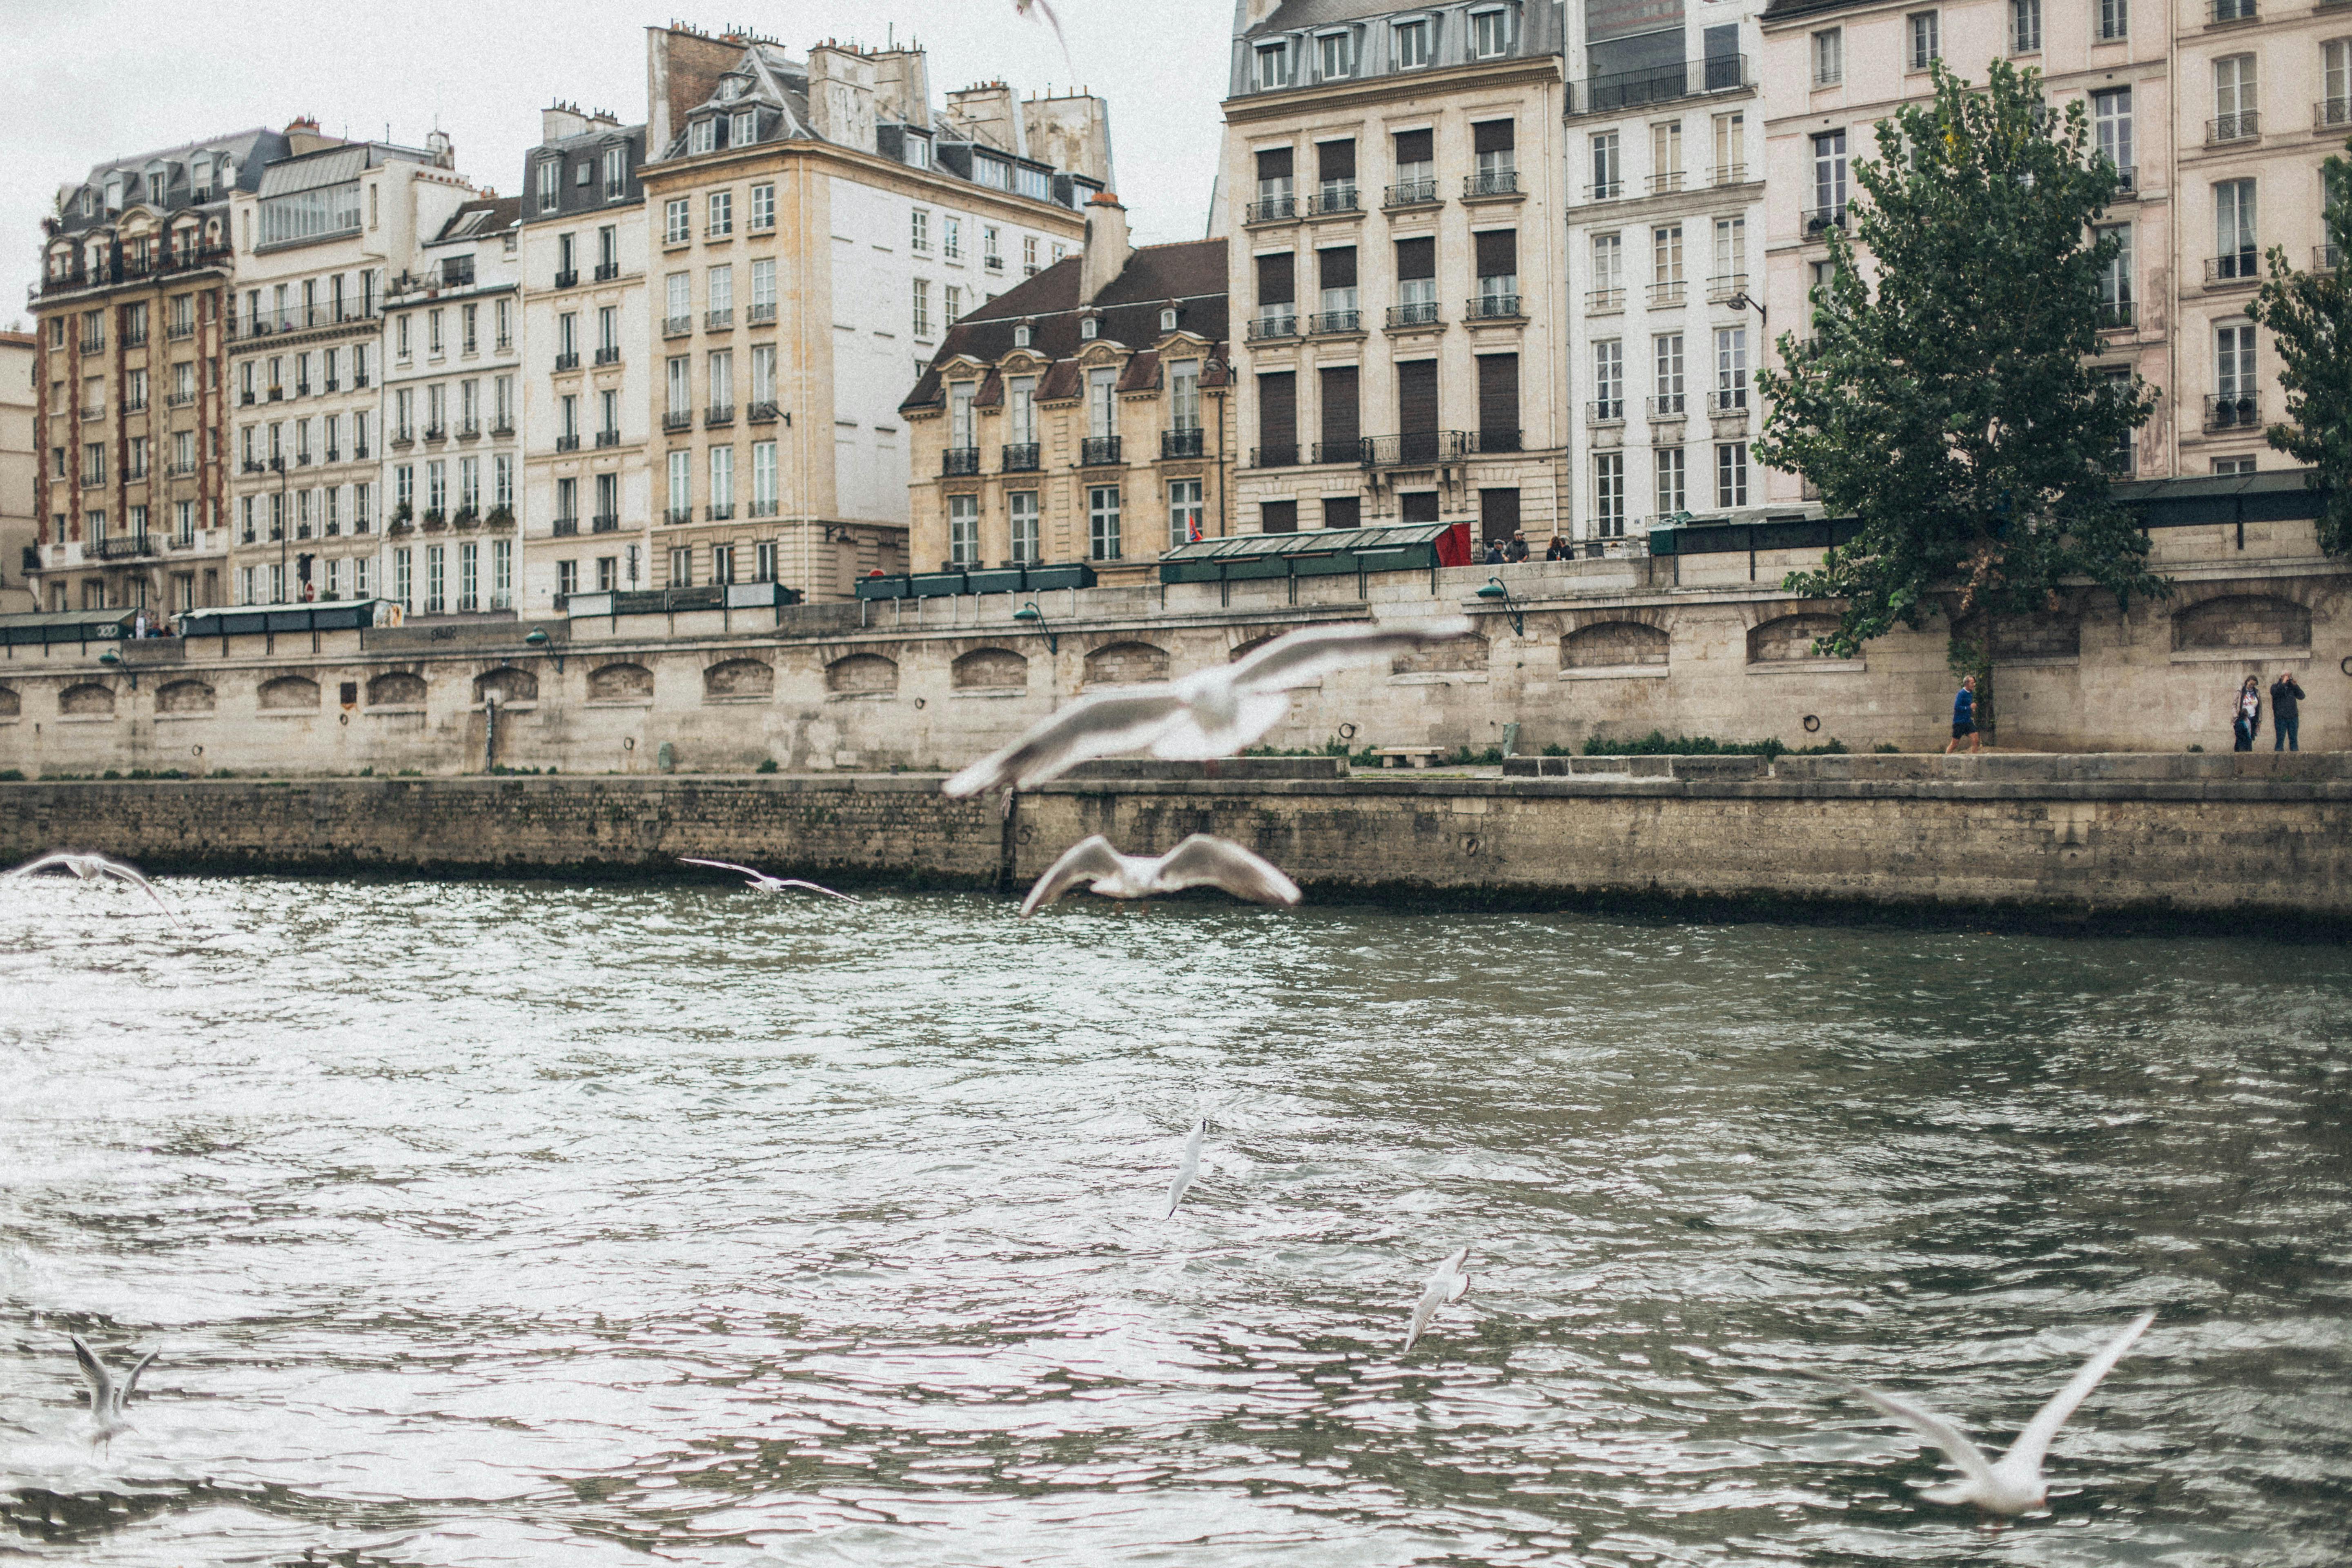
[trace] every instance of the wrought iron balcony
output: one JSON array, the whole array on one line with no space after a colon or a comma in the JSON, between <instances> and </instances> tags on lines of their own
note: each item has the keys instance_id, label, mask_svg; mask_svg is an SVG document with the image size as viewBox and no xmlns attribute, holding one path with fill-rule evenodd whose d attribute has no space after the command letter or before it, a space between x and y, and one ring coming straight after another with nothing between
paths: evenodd
<instances>
[{"instance_id":1,"label":"wrought iron balcony","mask_svg":"<svg viewBox=\"0 0 2352 1568\"><path fill-rule=\"evenodd\" d=\"M1748 394L1746 386L1715 388L1708 394L1710 416L1724 417L1745 415L1748 406Z\"/></svg>"},{"instance_id":2,"label":"wrought iron balcony","mask_svg":"<svg viewBox=\"0 0 2352 1568\"><path fill-rule=\"evenodd\" d=\"M1311 335L1320 335L1352 333L1361 331L1360 310L1353 310L1316 313L1309 318L1308 331Z\"/></svg>"},{"instance_id":3,"label":"wrought iron balcony","mask_svg":"<svg viewBox=\"0 0 2352 1568\"><path fill-rule=\"evenodd\" d=\"M2259 253L2252 247L2206 259L2204 278L2207 288L2226 287L2256 281L2261 274Z\"/></svg>"},{"instance_id":4,"label":"wrought iron balcony","mask_svg":"<svg viewBox=\"0 0 2352 1568\"><path fill-rule=\"evenodd\" d=\"M1121 437L1115 436L1089 437L1081 439L1081 465L1087 467L1116 465L1121 462Z\"/></svg>"},{"instance_id":5,"label":"wrought iron balcony","mask_svg":"<svg viewBox=\"0 0 2352 1568\"><path fill-rule=\"evenodd\" d=\"M593 363L598 366L606 366L619 363L621 360L621 349L616 345L599 348L595 353Z\"/></svg>"},{"instance_id":6,"label":"wrought iron balcony","mask_svg":"<svg viewBox=\"0 0 2352 1568\"><path fill-rule=\"evenodd\" d=\"M592 531L595 533L606 533L618 531L619 526L619 519L617 513L597 513L592 517Z\"/></svg>"},{"instance_id":7,"label":"wrought iron balcony","mask_svg":"<svg viewBox=\"0 0 2352 1568\"><path fill-rule=\"evenodd\" d=\"M705 325L707 330L715 331L730 330L733 323L733 309L730 307L722 309L713 309L706 311Z\"/></svg>"},{"instance_id":8,"label":"wrought iron balcony","mask_svg":"<svg viewBox=\"0 0 2352 1568\"><path fill-rule=\"evenodd\" d=\"M775 423L779 416L779 406L774 401L753 401L746 406L746 418L748 423L756 425Z\"/></svg>"},{"instance_id":9,"label":"wrought iron balcony","mask_svg":"<svg viewBox=\"0 0 2352 1568\"><path fill-rule=\"evenodd\" d=\"M1427 466L1448 460L1461 454L1464 440L1462 432L1433 430L1363 437L1360 444L1360 460L1364 467L1375 468Z\"/></svg>"},{"instance_id":10,"label":"wrought iron balcony","mask_svg":"<svg viewBox=\"0 0 2352 1568\"><path fill-rule=\"evenodd\" d=\"M2221 115L2206 122L2205 142L2209 146L2258 139L2260 132L2259 111L2248 110L2231 114Z\"/></svg>"},{"instance_id":11,"label":"wrought iron balcony","mask_svg":"<svg viewBox=\"0 0 2352 1568\"><path fill-rule=\"evenodd\" d=\"M1625 403L1622 397L1605 397L1591 401L1587 406L1589 425L1621 425L1625 419Z\"/></svg>"},{"instance_id":12,"label":"wrought iron balcony","mask_svg":"<svg viewBox=\"0 0 2352 1568\"><path fill-rule=\"evenodd\" d=\"M707 520L712 521L725 521L733 520L737 510L732 502L710 504L706 510Z\"/></svg>"},{"instance_id":13,"label":"wrought iron balcony","mask_svg":"<svg viewBox=\"0 0 2352 1568\"><path fill-rule=\"evenodd\" d=\"M1297 202L1295 195L1267 196L1247 204L1244 217L1245 226L1294 220L1297 215Z\"/></svg>"},{"instance_id":14,"label":"wrought iron balcony","mask_svg":"<svg viewBox=\"0 0 2352 1568\"><path fill-rule=\"evenodd\" d=\"M2204 427L2209 432L2239 429L2259 428L2262 423L2259 395L2245 393L2206 396Z\"/></svg>"},{"instance_id":15,"label":"wrought iron balcony","mask_svg":"<svg viewBox=\"0 0 2352 1568\"><path fill-rule=\"evenodd\" d=\"M1258 342L1297 337L1297 317L1294 312L1276 315L1262 315L1250 320L1247 324L1248 341Z\"/></svg>"},{"instance_id":16,"label":"wrought iron balcony","mask_svg":"<svg viewBox=\"0 0 2352 1568\"><path fill-rule=\"evenodd\" d=\"M981 471L981 456L978 448L971 447L944 447L941 456L941 474L946 477L966 477L978 475Z\"/></svg>"},{"instance_id":17,"label":"wrought iron balcony","mask_svg":"<svg viewBox=\"0 0 2352 1568\"><path fill-rule=\"evenodd\" d=\"M556 441L556 451L561 452L572 452L580 449L582 437L576 434L560 435Z\"/></svg>"},{"instance_id":18,"label":"wrought iron balcony","mask_svg":"<svg viewBox=\"0 0 2352 1568\"><path fill-rule=\"evenodd\" d=\"M1361 211L1358 187L1353 181L1326 183L1310 200L1309 210L1311 216L1353 215Z\"/></svg>"},{"instance_id":19,"label":"wrought iron balcony","mask_svg":"<svg viewBox=\"0 0 2352 1568\"><path fill-rule=\"evenodd\" d=\"M1163 431L1160 439L1162 459L1198 458L1204 453L1204 431L1199 427Z\"/></svg>"},{"instance_id":20,"label":"wrought iron balcony","mask_svg":"<svg viewBox=\"0 0 2352 1568\"><path fill-rule=\"evenodd\" d=\"M732 424L735 417L734 406L731 403L710 405L705 412L705 424L707 427L715 427Z\"/></svg>"},{"instance_id":21,"label":"wrought iron balcony","mask_svg":"<svg viewBox=\"0 0 2352 1568\"><path fill-rule=\"evenodd\" d=\"M1520 194L1517 171L1514 168L1486 170L1464 177L1463 199L1471 200L1513 196Z\"/></svg>"},{"instance_id":22,"label":"wrought iron balcony","mask_svg":"<svg viewBox=\"0 0 2352 1568\"><path fill-rule=\"evenodd\" d=\"M574 287L578 280L578 273L576 268L563 268L554 272L553 286L560 290Z\"/></svg>"},{"instance_id":23,"label":"wrought iron balcony","mask_svg":"<svg viewBox=\"0 0 2352 1568\"><path fill-rule=\"evenodd\" d=\"M1572 95L1570 112L1580 114L1603 113L1689 97L1737 90L1751 86L1745 55L1717 55L1696 60L1683 61L1588 78Z\"/></svg>"},{"instance_id":24,"label":"wrought iron balcony","mask_svg":"<svg viewBox=\"0 0 2352 1568\"><path fill-rule=\"evenodd\" d=\"M1706 297L1710 302L1727 302L1746 294L1748 276L1743 272L1713 275L1708 280Z\"/></svg>"},{"instance_id":25,"label":"wrought iron balcony","mask_svg":"<svg viewBox=\"0 0 2352 1568\"><path fill-rule=\"evenodd\" d=\"M1040 464L1040 447L1036 442L1003 445L1001 448L1001 469L1004 472L1034 472L1038 470Z\"/></svg>"},{"instance_id":26,"label":"wrought iron balcony","mask_svg":"<svg viewBox=\"0 0 2352 1568\"><path fill-rule=\"evenodd\" d=\"M1465 319L1471 321L1507 321L1524 319L1520 297L1516 291L1507 292L1483 292L1469 299L1465 304Z\"/></svg>"},{"instance_id":27,"label":"wrought iron balcony","mask_svg":"<svg viewBox=\"0 0 2352 1568\"><path fill-rule=\"evenodd\" d=\"M781 502L775 500L755 500L749 504L748 514L752 519L766 519L778 517L781 512Z\"/></svg>"},{"instance_id":28,"label":"wrought iron balcony","mask_svg":"<svg viewBox=\"0 0 2352 1568\"><path fill-rule=\"evenodd\" d=\"M595 434L595 446L600 448L616 447L621 441L621 432L615 428L599 429Z\"/></svg>"},{"instance_id":29,"label":"wrought iron balcony","mask_svg":"<svg viewBox=\"0 0 2352 1568\"><path fill-rule=\"evenodd\" d=\"M777 307L774 303L753 303L746 309L746 324L751 326L773 324L777 319Z\"/></svg>"},{"instance_id":30,"label":"wrought iron balcony","mask_svg":"<svg viewBox=\"0 0 2352 1568\"><path fill-rule=\"evenodd\" d=\"M617 260L598 263L593 271L594 281L602 282L614 280L619 277L621 268Z\"/></svg>"},{"instance_id":31,"label":"wrought iron balcony","mask_svg":"<svg viewBox=\"0 0 2352 1568\"><path fill-rule=\"evenodd\" d=\"M693 319L691 315L669 315L664 319L664 336L668 337L677 337L689 335L693 329Z\"/></svg>"},{"instance_id":32,"label":"wrought iron balcony","mask_svg":"<svg viewBox=\"0 0 2352 1568\"><path fill-rule=\"evenodd\" d=\"M691 409L682 410L672 409L663 415L663 427L666 433L674 433L690 429L695 422Z\"/></svg>"},{"instance_id":33,"label":"wrought iron balcony","mask_svg":"<svg viewBox=\"0 0 2352 1568\"><path fill-rule=\"evenodd\" d=\"M1646 177L1647 191L1653 195L1666 194L1682 191L1685 187L1685 175L1684 171L1675 170L1653 174Z\"/></svg>"},{"instance_id":34,"label":"wrought iron balcony","mask_svg":"<svg viewBox=\"0 0 2352 1568\"><path fill-rule=\"evenodd\" d=\"M2136 324L2136 302L2128 300L2101 300L2097 306L2099 330L2104 331L2131 330Z\"/></svg>"},{"instance_id":35,"label":"wrought iron balcony","mask_svg":"<svg viewBox=\"0 0 2352 1568\"><path fill-rule=\"evenodd\" d=\"M575 352L559 353L553 359L553 372L559 374L575 371L580 368L580 355Z\"/></svg>"},{"instance_id":36,"label":"wrought iron balcony","mask_svg":"<svg viewBox=\"0 0 2352 1568\"><path fill-rule=\"evenodd\" d=\"M1254 468L1276 468L1297 466L1300 460L1301 451L1297 444L1282 444L1260 447L1252 450L1250 467Z\"/></svg>"},{"instance_id":37,"label":"wrought iron balcony","mask_svg":"<svg viewBox=\"0 0 2352 1568\"><path fill-rule=\"evenodd\" d=\"M551 532L554 537L568 537L576 536L579 531L579 520L575 517L559 517L552 520L551 526Z\"/></svg>"},{"instance_id":38,"label":"wrought iron balcony","mask_svg":"<svg viewBox=\"0 0 2352 1568\"><path fill-rule=\"evenodd\" d=\"M1587 313L1602 313L1622 310L1624 303L1625 289L1621 286L1593 289L1587 291Z\"/></svg>"},{"instance_id":39,"label":"wrought iron balcony","mask_svg":"<svg viewBox=\"0 0 2352 1568\"><path fill-rule=\"evenodd\" d=\"M1455 433L1458 451L1465 455L1498 454L1516 454L1523 451L1523 432L1517 428L1483 428L1474 431Z\"/></svg>"},{"instance_id":40,"label":"wrought iron balcony","mask_svg":"<svg viewBox=\"0 0 2352 1568\"><path fill-rule=\"evenodd\" d=\"M1843 229L1848 226L1848 204L1840 202L1832 205L1809 206L1803 209L1803 234L1808 237L1816 236L1832 227Z\"/></svg>"},{"instance_id":41,"label":"wrought iron balcony","mask_svg":"<svg viewBox=\"0 0 2352 1568\"><path fill-rule=\"evenodd\" d=\"M691 506L667 508L665 512L665 521L667 524L677 525L690 523L693 520L693 510Z\"/></svg>"},{"instance_id":42,"label":"wrought iron balcony","mask_svg":"<svg viewBox=\"0 0 2352 1568\"><path fill-rule=\"evenodd\" d=\"M1646 412L1653 422L1683 420L1686 416L1686 395L1680 392L1655 395L1646 400Z\"/></svg>"},{"instance_id":43,"label":"wrought iron balcony","mask_svg":"<svg viewBox=\"0 0 2352 1568\"><path fill-rule=\"evenodd\" d=\"M1386 312L1386 325L1391 329L1433 327L1442 324L1437 302L1433 300L1409 302L1389 307Z\"/></svg>"},{"instance_id":44,"label":"wrought iron balcony","mask_svg":"<svg viewBox=\"0 0 2352 1568\"><path fill-rule=\"evenodd\" d=\"M1439 205L1442 201L1437 182L1433 176L1402 181L1386 187L1383 203L1384 208L1394 209Z\"/></svg>"},{"instance_id":45,"label":"wrought iron balcony","mask_svg":"<svg viewBox=\"0 0 2352 1568\"><path fill-rule=\"evenodd\" d=\"M2314 115L2314 130L2321 132L2342 129L2352 124L2352 96L2339 96L2325 99L2315 103Z\"/></svg>"}]
</instances>

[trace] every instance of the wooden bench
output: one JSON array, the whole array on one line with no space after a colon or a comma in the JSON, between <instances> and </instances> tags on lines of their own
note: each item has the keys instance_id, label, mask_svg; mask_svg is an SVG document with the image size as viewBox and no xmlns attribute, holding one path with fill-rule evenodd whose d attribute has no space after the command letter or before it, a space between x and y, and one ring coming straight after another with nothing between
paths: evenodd
<instances>
[{"instance_id":1,"label":"wooden bench","mask_svg":"<svg viewBox=\"0 0 2352 1568\"><path fill-rule=\"evenodd\" d=\"M1372 749L1372 754L1380 759L1382 768L1407 765L1416 768L1426 768L1435 760L1446 754L1444 748L1432 746L1423 747L1401 746Z\"/></svg>"}]
</instances>

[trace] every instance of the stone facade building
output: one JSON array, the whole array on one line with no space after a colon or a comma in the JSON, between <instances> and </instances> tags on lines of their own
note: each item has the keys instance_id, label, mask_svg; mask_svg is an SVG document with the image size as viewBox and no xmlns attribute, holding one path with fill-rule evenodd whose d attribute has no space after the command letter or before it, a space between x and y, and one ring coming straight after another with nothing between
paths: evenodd
<instances>
[{"instance_id":1,"label":"stone facade building","mask_svg":"<svg viewBox=\"0 0 2352 1568\"><path fill-rule=\"evenodd\" d=\"M522 196L521 312L529 353L521 370L524 481L521 607L539 614L559 606L573 593L635 590L649 586L652 533L648 453L652 438L654 378L646 288L646 216L638 172L645 160L646 127L623 125L615 115L558 103L542 111L542 142L524 161Z\"/></svg>"},{"instance_id":2,"label":"stone facade building","mask_svg":"<svg viewBox=\"0 0 2352 1568\"><path fill-rule=\"evenodd\" d=\"M0 613L27 612L37 608L30 574L39 560L37 515L36 510L37 447L35 437L39 410L35 378L37 358L37 338L29 331L0 331Z\"/></svg>"},{"instance_id":3,"label":"stone facade building","mask_svg":"<svg viewBox=\"0 0 2352 1568\"><path fill-rule=\"evenodd\" d=\"M1567 437L1562 119L1567 106L1559 5L1469 0L1408 10L1384 0L1239 0L1221 175L1224 229L1234 236L1228 284L1245 329L1236 334L1237 417L1246 452L1237 479L1239 527L1248 532L1472 518L1487 536L1549 532L1566 514L1560 497Z\"/></svg>"},{"instance_id":4,"label":"stone facade building","mask_svg":"<svg viewBox=\"0 0 2352 1568\"><path fill-rule=\"evenodd\" d=\"M2262 430L2283 414L2275 356L2243 311L2275 244L2298 268L2327 265L2319 163L2352 133L2352 21L2339 6L2266 7L2252 0L2179 0L2170 8L2109 0L2045 9L2045 0L1969 0L1938 5L1831 0L1776 0L1761 17L1768 175L1767 302L1776 323L1800 330L1826 263L1825 229L1844 222L1853 160L1877 155L1873 127L1900 104L1927 98L1934 60L1978 81L1993 58L2040 69L2053 104L2084 103L2098 146L2126 176L2103 225L2120 234L2125 247L2101 287L2105 323L2099 363L2119 375L2137 371L2163 398L2116 468L2142 478L2244 473L2292 466L2266 445ZM1794 476L1770 475L1769 499L1783 504L1802 499Z\"/></svg>"},{"instance_id":5,"label":"stone facade building","mask_svg":"<svg viewBox=\"0 0 2352 1568\"><path fill-rule=\"evenodd\" d=\"M656 532L653 587L775 580L814 597L845 596L857 574L901 567L906 555L908 446L897 405L954 318L1052 263L1054 248L1078 241L1084 200L1109 183L1107 115L1093 99L1017 101L1000 83L950 95L946 112L934 116L921 51L818 47L799 60L767 40L658 27L648 31L649 121L644 179L651 248L648 353L660 365L652 401L663 426L652 471Z\"/></svg>"},{"instance_id":6,"label":"stone facade building","mask_svg":"<svg viewBox=\"0 0 2352 1568\"><path fill-rule=\"evenodd\" d=\"M1215 239L1130 249L1124 209L1107 193L1090 202L1083 250L961 318L904 405L912 461L911 563L921 571L1089 562L1101 582L1148 581L1150 565L1170 546L1233 532L1232 480L1235 437L1228 369L1227 243Z\"/></svg>"},{"instance_id":7,"label":"stone facade building","mask_svg":"<svg viewBox=\"0 0 2352 1568\"><path fill-rule=\"evenodd\" d=\"M388 341L386 305L394 283L410 286L425 272L422 247L475 192L454 170L446 137L423 149L334 140L298 123L292 151L266 166L256 190L233 202L237 252L230 366L232 460L230 561L235 604L275 604L388 594L380 559L385 527L401 497L385 478L409 473L417 421L401 415L415 393L391 394L392 374L421 363L424 321L402 315ZM431 361L441 363L443 323L436 321Z\"/></svg>"},{"instance_id":8,"label":"stone facade building","mask_svg":"<svg viewBox=\"0 0 2352 1568\"><path fill-rule=\"evenodd\" d=\"M1763 348L1763 128L1753 65L1759 0L1596 4L1582 7L1580 36L1570 38L1569 176L1575 202L1569 214L1570 373L1583 453L1572 502L1577 539L1606 551L1684 510L1734 515L1764 501L1762 478L1749 462L1748 445L1761 421L1751 374Z\"/></svg>"},{"instance_id":9,"label":"stone facade building","mask_svg":"<svg viewBox=\"0 0 2352 1568\"><path fill-rule=\"evenodd\" d=\"M251 197L267 164L291 150L287 135L257 129L95 166L85 181L62 188L45 227L43 277L32 306L37 340L39 563L33 586L47 610L145 605L164 612L225 601L228 508L227 281L235 260L228 212L233 193Z\"/></svg>"}]
</instances>

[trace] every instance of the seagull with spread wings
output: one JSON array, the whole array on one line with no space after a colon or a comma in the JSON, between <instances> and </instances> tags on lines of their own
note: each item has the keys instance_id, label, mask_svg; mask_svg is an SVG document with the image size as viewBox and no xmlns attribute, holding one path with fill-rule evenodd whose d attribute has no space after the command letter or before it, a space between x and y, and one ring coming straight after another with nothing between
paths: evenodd
<instances>
[{"instance_id":1,"label":"seagull with spread wings","mask_svg":"<svg viewBox=\"0 0 2352 1568\"><path fill-rule=\"evenodd\" d=\"M1988 1513L2013 1517L2046 1505L2046 1486L2041 1468L2056 1433L2153 1321L2153 1310L2136 1319L2082 1367L2073 1379L2044 1405L1998 1461L1990 1461L1955 1425L1927 1409L1857 1384L1840 1384L1844 1391L1906 1426L1946 1453L1963 1475L1959 1482L1917 1489L1927 1500L1943 1505L1972 1505Z\"/></svg>"},{"instance_id":2,"label":"seagull with spread wings","mask_svg":"<svg viewBox=\"0 0 2352 1568\"><path fill-rule=\"evenodd\" d=\"M1194 834L1160 857L1129 856L1118 852L1106 837L1096 835L1080 841L1055 862L1033 888L1020 909L1024 920L1086 882L1095 894L1119 899L1140 899L1192 887L1213 886L1243 900L1267 904L1296 905L1302 896L1297 884L1275 866L1240 845L1213 836Z\"/></svg>"},{"instance_id":3,"label":"seagull with spread wings","mask_svg":"<svg viewBox=\"0 0 2352 1568\"><path fill-rule=\"evenodd\" d=\"M69 1335L75 1357L89 1393L91 1416L99 1441L108 1440L129 1426L123 1407L133 1393L140 1375L159 1352L152 1350L138 1359L120 1384L116 1383L111 1373L79 1335Z\"/></svg>"},{"instance_id":4,"label":"seagull with spread wings","mask_svg":"<svg viewBox=\"0 0 2352 1568\"><path fill-rule=\"evenodd\" d=\"M1443 1305L1460 1300L1469 1286L1469 1278L1464 1268L1469 1248L1466 1244L1448 1256L1432 1275L1412 1312L1402 1354L1410 1352Z\"/></svg>"},{"instance_id":5,"label":"seagull with spread wings","mask_svg":"<svg viewBox=\"0 0 2352 1568\"><path fill-rule=\"evenodd\" d=\"M1208 1123L1205 1118L1197 1120L1187 1140L1170 1190L1165 1219L1172 1219L1185 1194L1199 1174L1203 1143Z\"/></svg>"},{"instance_id":6,"label":"seagull with spread wings","mask_svg":"<svg viewBox=\"0 0 2352 1568\"><path fill-rule=\"evenodd\" d=\"M749 867L709 859L680 857L680 863L729 870L742 874L748 879L747 889L764 894L776 894L795 889L812 891L840 900L859 904L862 900L812 882L797 879L778 878Z\"/></svg>"},{"instance_id":7,"label":"seagull with spread wings","mask_svg":"<svg viewBox=\"0 0 2352 1568\"><path fill-rule=\"evenodd\" d=\"M163 900L150 880L134 867L99 853L57 850L6 871L5 879L29 877L59 868L86 881L110 878L138 887L151 899L176 928L184 931L186 926Z\"/></svg>"},{"instance_id":8,"label":"seagull with spread wings","mask_svg":"<svg viewBox=\"0 0 2352 1568\"><path fill-rule=\"evenodd\" d=\"M970 796L995 787L1031 788L1086 761L1144 750L1162 759L1205 760L1232 755L1261 738L1289 712L1291 690L1349 667L1412 652L1466 635L1473 629L1467 617L1451 617L1409 627L1357 623L1307 627L1278 637L1226 666L1199 671L1176 681L1085 698L1043 721L1009 745L950 777L942 788L949 796Z\"/></svg>"}]
</instances>

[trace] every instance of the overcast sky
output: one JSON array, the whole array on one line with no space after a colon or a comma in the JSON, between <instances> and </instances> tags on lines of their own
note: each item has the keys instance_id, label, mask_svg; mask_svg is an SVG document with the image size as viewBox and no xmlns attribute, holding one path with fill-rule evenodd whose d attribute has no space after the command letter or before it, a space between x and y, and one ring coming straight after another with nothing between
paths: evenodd
<instances>
[{"instance_id":1,"label":"overcast sky","mask_svg":"<svg viewBox=\"0 0 2352 1568\"><path fill-rule=\"evenodd\" d=\"M738 24L780 39L797 55L827 37L877 46L890 35L928 47L934 100L953 88L1000 76L1023 93L1076 83L1108 98L1118 187L1140 242L1198 237L1203 231L1217 150L1232 13L1231 0L1051 0L1067 40L1067 57L1050 26L1014 19L1012 0L730 0L699 13L686 0L407 0L406 5L330 6L270 0L0 0L0 31L11 66L0 110L0 325L28 320L26 289L38 279L39 226L60 184L81 180L94 163L310 114L327 132L419 145L436 125L453 135L461 173L508 195L517 192L524 151L539 140L539 110L555 98L613 110L632 123L645 117L645 27L677 18L714 33Z\"/></svg>"}]
</instances>

